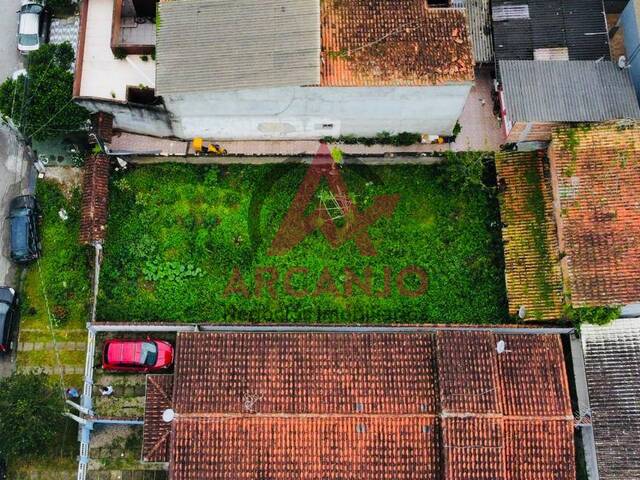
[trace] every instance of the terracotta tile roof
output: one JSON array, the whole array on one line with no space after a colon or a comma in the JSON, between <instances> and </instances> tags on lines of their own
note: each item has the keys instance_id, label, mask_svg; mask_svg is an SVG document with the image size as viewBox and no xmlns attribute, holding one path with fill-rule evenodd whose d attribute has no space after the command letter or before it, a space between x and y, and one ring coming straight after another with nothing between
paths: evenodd
<instances>
[{"instance_id":1,"label":"terracotta tile roof","mask_svg":"<svg viewBox=\"0 0 640 480\"><path fill-rule=\"evenodd\" d=\"M144 461L151 462L163 462L168 460L169 456L169 450L171 425L163 421L162 415L165 410L171 408L172 403L173 381L173 375L147 375L146 380L145 419L145 427L143 433L143 438L142 457Z\"/></svg>"},{"instance_id":2,"label":"terracotta tile roof","mask_svg":"<svg viewBox=\"0 0 640 480\"><path fill-rule=\"evenodd\" d=\"M571 294L571 303L575 306L622 305L640 301L640 194L640 125L630 123L624 128L614 123L588 128L562 128L555 132L549 151L554 192L557 204L556 215L561 250L565 255L563 262Z\"/></svg>"},{"instance_id":3,"label":"terracotta tile roof","mask_svg":"<svg viewBox=\"0 0 640 480\"><path fill-rule=\"evenodd\" d=\"M507 474L506 479L529 480L551 480L576 478L575 465L575 454L573 438L574 430L574 422L570 420L544 420L527 418L519 420L504 420L504 427L505 437L509 439L505 444L505 451Z\"/></svg>"},{"instance_id":4,"label":"terracotta tile roof","mask_svg":"<svg viewBox=\"0 0 640 480\"><path fill-rule=\"evenodd\" d=\"M512 416L541 417L549 416L554 417L571 416L572 412L568 392L568 381L564 366L564 359L560 336L555 335L516 335L495 337L505 342L506 353L498 356L499 374L502 381L502 401L504 414Z\"/></svg>"},{"instance_id":5,"label":"terracotta tile roof","mask_svg":"<svg viewBox=\"0 0 640 480\"><path fill-rule=\"evenodd\" d=\"M83 186L81 208L80 242L86 244L90 244L94 242L103 242L106 234L106 226L108 211L109 171L110 167L109 158L105 154L90 155L85 164L83 176Z\"/></svg>"},{"instance_id":6,"label":"terracotta tile roof","mask_svg":"<svg viewBox=\"0 0 640 480\"><path fill-rule=\"evenodd\" d=\"M446 332L442 331L437 333L437 343L438 355L437 360L440 398L443 412L453 412L498 413L502 411L500 398L501 390L496 354L496 340L493 334L486 332Z\"/></svg>"},{"instance_id":7,"label":"terracotta tile roof","mask_svg":"<svg viewBox=\"0 0 640 480\"><path fill-rule=\"evenodd\" d=\"M256 395L263 398L254 404L253 411L261 413L399 413L436 413L435 372L433 362L424 360L433 358L433 337L429 335L409 336L401 334L281 334L263 333L248 335L242 333L214 335L179 335L176 348L180 359L175 368L177 381L174 400L182 413L221 412L246 413L243 397ZM386 368L371 368L382 364Z\"/></svg>"},{"instance_id":8,"label":"terracotta tile roof","mask_svg":"<svg viewBox=\"0 0 640 480\"><path fill-rule=\"evenodd\" d=\"M475 418L469 417L459 418L444 418L442 424L444 467L443 480L505 480L505 466L504 449L505 439L502 419L496 418Z\"/></svg>"},{"instance_id":9,"label":"terracotta tile roof","mask_svg":"<svg viewBox=\"0 0 640 480\"><path fill-rule=\"evenodd\" d=\"M372 478L394 480L424 479L567 480L574 478L572 417L562 347L558 336L517 334L502 337L492 333L442 330L437 333L178 333L172 407L177 415L171 424L170 473L173 480L206 480L234 478L267 478L271 480L311 479L316 480ZM551 458L518 458L515 466L510 452L521 445L541 445L538 453ZM158 438L158 433L146 431L159 428L150 408L145 417L145 438ZM562 455L567 465L550 470L550 464ZM498 355L496 347L500 339L505 340L507 351ZM556 438L557 451L548 452L544 449ZM517 428L509 423L524 420L525 427Z\"/></svg>"},{"instance_id":10,"label":"terracotta tile roof","mask_svg":"<svg viewBox=\"0 0 640 480\"><path fill-rule=\"evenodd\" d=\"M252 417L187 418L176 423L175 443L171 453L170 472L171 480L276 479L376 479L385 480L408 479L435 480L439 478L438 431L433 417L359 417L270 418Z\"/></svg>"},{"instance_id":11,"label":"terracotta tile roof","mask_svg":"<svg viewBox=\"0 0 640 480\"><path fill-rule=\"evenodd\" d=\"M496 155L496 166L499 184L502 192L500 196L500 207L505 258L505 276L510 312L516 315L521 305L526 308L525 320L558 319L562 314L563 289L556 229L553 214L553 204L551 183L548 179L548 168L543 152L501 152Z\"/></svg>"},{"instance_id":12,"label":"terracotta tile roof","mask_svg":"<svg viewBox=\"0 0 640 480\"><path fill-rule=\"evenodd\" d=\"M464 9L429 9L425 0L389 0L372 2L367 0L321 0L321 34L322 54L321 85L330 86L433 85L474 80L474 62Z\"/></svg>"}]
</instances>

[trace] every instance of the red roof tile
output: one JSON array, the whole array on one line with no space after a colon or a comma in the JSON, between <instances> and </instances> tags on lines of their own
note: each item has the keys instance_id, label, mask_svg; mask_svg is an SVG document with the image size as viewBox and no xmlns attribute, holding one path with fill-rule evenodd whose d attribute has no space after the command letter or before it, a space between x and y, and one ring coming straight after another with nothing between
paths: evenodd
<instances>
[{"instance_id":1,"label":"red roof tile","mask_svg":"<svg viewBox=\"0 0 640 480\"><path fill-rule=\"evenodd\" d=\"M496 155L496 166L499 185L501 186L500 207L505 258L505 276L510 312L515 315L523 305L526 309L525 320L543 320L558 319L562 316L563 304L563 289L557 233L553 213L553 203L551 183L548 179L548 169L543 152L501 152Z\"/></svg>"},{"instance_id":2,"label":"red roof tile","mask_svg":"<svg viewBox=\"0 0 640 480\"><path fill-rule=\"evenodd\" d=\"M84 244L90 244L94 242L103 242L106 235L106 227L108 211L108 204L109 176L110 164L108 156L100 153L96 155L92 155L87 159L84 167L83 180L83 186L81 208L80 242Z\"/></svg>"},{"instance_id":3,"label":"red roof tile","mask_svg":"<svg viewBox=\"0 0 640 480\"><path fill-rule=\"evenodd\" d=\"M569 397L568 381L564 365L564 357L560 337L556 335L510 335L495 337L505 342L505 352L497 356L502 384L502 397L503 411L505 415L534 417L538 416L563 417L572 415Z\"/></svg>"},{"instance_id":4,"label":"red roof tile","mask_svg":"<svg viewBox=\"0 0 640 480\"><path fill-rule=\"evenodd\" d=\"M561 250L565 255L563 263L570 284L571 302L574 306L620 305L640 302L640 125L632 124L624 128L615 123L587 128L563 128L554 133L549 152L554 192L557 204L556 214Z\"/></svg>"},{"instance_id":5,"label":"red roof tile","mask_svg":"<svg viewBox=\"0 0 640 480\"><path fill-rule=\"evenodd\" d=\"M145 427L143 431L143 438L142 457L144 461L151 462L166 462L169 458L169 444L171 428L171 424L164 422L162 418L163 412L172 407L173 375L147 375L146 380L145 419Z\"/></svg>"},{"instance_id":6,"label":"red roof tile","mask_svg":"<svg viewBox=\"0 0 640 480\"><path fill-rule=\"evenodd\" d=\"M338 417L288 418L254 417L185 418L176 423L174 445L171 452L170 473L172 480L283 479L323 480L327 479L358 480L366 479L389 480L416 479L427 480L439 478L438 438L435 418L422 416L412 417Z\"/></svg>"},{"instance_id":7,"label":"red roof tile","mask_svg":"<svg viewBox=\"0 0 640 480\"><path fill-rule=\"evenodd\" d=\"M444 480L501 480L505 479L504 437L502 419L496 418L449 418L443 419L442 434L443 434Z\"/></svg>"},{"instance_id":8,"label":"red roof tile","mask_svg":"<svg viewBox=\"0 0 640 480\"><path fill-rule=\"evenodd\" d=\"M527 418L522 420L505 420L504 425L505 437L509 439L505 444L505 451L507 474L507 479L528 480L551 480L575 478L575 454L573 438L574 424L573 420L561 420L553 421Z\"/></svg>"},{"instance_id":9,"label":"red roof tile","mask_svg":"<svg viewBox=\"0 0 640 480\"><path fill-rule=\"evenodd\" d=\"M442 330L436 334L338 333L178 333L176 351L175 382L172 405L176 415L171 427L170 472L173 480L247 479L266 478L271 480L392 479L445 479L573 480L572 421L560 337L547 335L510 335L502 337L486 332ZM523 444L527 449L539 444L540 453L551 458L533 459L509 453ZM145 415L145 438L158 438L158 434L146 431L159 428L156 415L150 407ZM554 477L549 473L551 462L563 456L569 459ZM496 343L504 338L507 351L498 355ZM557 437L558 451L547 452L546 447ZM527 420L533 427L508 424L519 419Z\"/></svg>"},{"instance_id":10,"label":"red roof tile","mask_svg":"<svg viewBox=\"0 0 640 480\"><path fill-rule=\"evenodd\" d=\"M177 350L180 360L176 365L176 387L174 401L181 413L218 412L245 413L250 410L259 413L434 413L436 408L435 375L433 361L433 337L429 334L412 335L394 334L266 334L231 334L178 335ZM247 397L259 398L250 409L244 404Z\"/></svg>"},{"instance_id":11,"label":"red roof tile","mask_svg":"<svg viewBox=\"0 0 640 480\"><path fill-rule=\"evenodd\" d=\"M439 331L437 335L438 367L439 389L442 408L442 412L451 412L498 413L502 411L500 400L501 389L496 354L496 341L494 335L488 332L453 332Z\"/></svg>"},{"instance_id":12,"label":"red roof tile","mask_svg":"<svg viewBox=\"0 0 640 480\"><path fill-rule=\"evenodd\" d=\"M470 81L474 79L474 62L467 27L466 15L464 9L430 9L425 0L389 0L372 2L368 0L321 0L321 34L322 56L321 85L330 86L434 85L453 82Z\"/></svg>"}]
</instances>

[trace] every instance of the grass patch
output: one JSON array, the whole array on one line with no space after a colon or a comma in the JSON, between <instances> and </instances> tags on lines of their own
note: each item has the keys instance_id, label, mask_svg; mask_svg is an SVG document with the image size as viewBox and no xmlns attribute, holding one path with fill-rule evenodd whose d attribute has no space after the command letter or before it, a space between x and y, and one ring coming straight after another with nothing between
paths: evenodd
<instances>
[{"instance_id":1,"label":"grass patch","mask_svg":"<svg viewBox=\"0 0 640 480\"><path fill-rule=\"evenodd\" d=\"M37 194L43 213L41 232L43 247L43 255L37 264L32 264L28 269L22 297L21 312L21 329L49 331L49 321L45 293L47 297L57 335L65 336L64 329L84 329L87 318L87 309L90 291L90 278L85 246L79 245L78 238L80 215L80 194L77 190L73 192L71 198L66 198L56 182L44 181L38 183ZM65 209L69 216L66 222L60 219L58 213L61 208Z\"/></svg>"},{"instance_id":2,"label":"grass patch","mask_svg":"<svg viewBox=\"0 0 640 480\"><path fill-rule=\"evenodd\" d=\"M400 199L392 217L379 219L367 231L378 255L362 257L352 240L334 249L317 229L288 253L274 257L266 254L307 170L306 166L202 166L168 164L146 167L114 176L112 180L109 223L97 313L101 320L215 322L325 322L329 323L376 322L498 323L507 318L497 204L492 191L481 185L467 184L461 189L462 179L453 180L446 165L426 166L350 166L340 169L351 196L360 211L369 207L380 194L400 194ZM413 298L402 295L396 280L399 271L413 264L428 273L428 287L425 293ZM351 274L363 279L370 272L373 295L355 286L350 296L345 287ZM228 286L236 267L250 295L229 292ZM256 293L256 273L275 278L273 297L266 287ZM311 292L298 298L285 287L286 272L293 268L301 268L292 275L290 285L296 291ZM408 274L402 283L409 291L421 286L418 278ZM319 209L320 192L306 210ZM387 271L391 281L385 286Z\"/></svg>"}]
</instances>

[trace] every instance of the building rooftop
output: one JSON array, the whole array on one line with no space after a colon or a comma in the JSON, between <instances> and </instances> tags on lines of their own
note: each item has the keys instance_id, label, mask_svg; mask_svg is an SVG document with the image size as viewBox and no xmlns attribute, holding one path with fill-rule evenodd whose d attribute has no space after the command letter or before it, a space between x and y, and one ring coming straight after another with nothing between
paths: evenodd
<instances>
[{"instance_id":1,"label":"building rooftop","mask_svg":"<svg viewBox=\"0 0 640 480\"><path fill-rule=\"evenodd\" d=\"M536 50L543 50L553 48L566 48L568 60L596 60L602 58L606 59L610 58L607 30L602 0L558 0L551 2L547 0L492 0L493 37L496 60L533 60Z\"/></svg>"},{"instance_id":2,"label":"building rooftop","mask_svg":"<svg viewBox=\"0 0 640 480\"><path fill-rule=\"evenodd\" d=\"M558 227L560 251L564 253L563 263L569 283L572 304L576 306L623 305L640 301L640 188L640 126L630 122L618 122L593 127L561 128L555 132L549 150L549 155Z\"/></svg>"},{"instance_id":3,"label":"building rooftop","mask_svg":"<svg viewBox=\"0 0 640 480\"><path fill-rule=\"evenodd\" d=\"M389 0L381 2L371 2L367 0L322 0L321 6L322 50L322 85L333 86L433 85L474 80L474 64L465 11L461 9L429 8L425 0Z\"/></svg>"},{"instance_id":4,"label":"building rooftop","mask_svg":"<svg viewBox=\"0 0 640 480\"><path fill-rule=\"evenodd\" d=\"M86 0L81 7L81 19L76 76L74 87L74 96L123 101L127 101L127 87L131 86L136 87L144 86L154 88L155 84L155 61L150 57L144 62L139 55L128 55L125 59L119 60L115 58L111 46L114 0Z\"/></svg>"},{"instance_id":5,"label":"building rooftop","mask_svg":"<svg viewBox=\"0 0 640 480\"><path fill-rule=\"evenodd\" d=\"M184 0L179 2L165 1L159 4L159 27L157 45L157 91L159 95L228 89L289 86L412 86L468 82L474 79L473 57L464 9L429 8L425 0L393 0L373 3L366 0L297 0L293 1L273 0L244 0L230 4L217 0Z\"/></svg>"},{"instance_id":6,"label":"building rooftop","mask_svg":"<svg viewBox=\"0 0 640 480\"><path fill-rule=\"evenodd\" d=\"M631 118L640 118L640 110L630 78L627 70L622 70L609 61L596 62L588 61L542 61L499 61L507 119L512 122L600 122L614 119Z\"/></svg>"},{"instance_id":7,"label":"building rooftop","mask_svg":"<svg viewBox=\"0 0 640 480\"><path fill-rule=\"evenodd\" d=\"M501 194L500 203L505 259L505 277L510 313L516 314L521 306L525 307L527 320L543 320L559 319L562 313L563 289L557 235L553 214L553 200L548 165L545 161L544 152L501 152L496 154L496 167Z\"/></svg>"},{"instance_id":8,"label":"building rooftop","mask_svg":"<svg viewBox=\"0 0 640 480\"><path fill-rule=\"evenodd\" d=\"M560 337L554 335L510 334L457 330L442 330L430 333L178 333L176 348L175 373L158 388L157 376L149 377L145 416L143 457L160 461L166 446L166 426L157 420L170 396L175 416L170 427L169 468L172 480L233 478L308 479L357 478L404 479L529 478L533 480L574 478L573 419ZM506 341L506 352L497 354L497 341Z\"/></svg>"},{"instance_id":9,"label":"building rooftop","mask_svg":"<svg viewBox=\"0 0 640 480\"><path fill-rule=\"evenodd\" d=\"M493 45L490 0L451 0L451 6L459 8L464 8L466 11L474 58L476 63L487 63L493 61Z\"/></svg>"},{"instance_id":10,"label":"building rooftop","mask_svg":"<svg viewBox=\"0 0 640 480\"><path fill-rule=\"evenodd\" d=\"M595 441L599 478L603 480L625 480L640 477L640 408L640 374L640 319L620 319L605 327L582 325L581 332L585 361L585 365Z\"/></svg>"},{"instance_id":11,"label":"building rooftop","mask_svg":"<svg viewBox=\"0 0 640 480\"><path fill-rule=\"evenodd\" d=\"M158 7L159 23L157 45L157 95L164 95L187 92L259 87L272 87L292 85L317 85L320 81L320 0L240 0L232 2L224 0L182 0L161 2Z\"/></svg>"},{"instance_id":12,"label":"building rooftop","mask_svg":"<svg viewBox=\"0 0 640 480\"><path fill-rule=\"evenodd\" d=\"M80 235L80 242L84 244L91 244L95 242L103 242L106 236L106 228L108 212L108 201L110 161L108 156L104 154L90 155L85 164L83 171L83 182L81 206Z\"/></svg>"}]
</instances>

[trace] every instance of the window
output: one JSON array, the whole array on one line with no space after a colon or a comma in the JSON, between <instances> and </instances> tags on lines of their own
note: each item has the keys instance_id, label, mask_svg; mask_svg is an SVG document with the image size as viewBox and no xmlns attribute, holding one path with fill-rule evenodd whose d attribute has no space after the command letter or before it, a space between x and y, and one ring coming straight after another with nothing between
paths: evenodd
<instances>
[{"instance_id":1,"label":"window","mask_svg":"<svg viewBox=\"0 0 640 480\"><path fill-rule=\"evenodd\" d=\"M128 102L146 105L155 105L158 101L158 97L155 96L155 89L143 86L134 87L128 85L126 97Z\"/></svg>"},{"instance_id":2,"label":"window","mask_svg":"<svg viewBox=\"0 0 640 480\"><path fill-rule=\"evenodd\" d=\"M155 343L151 342L144 342L141 347L140 364L148 366L152 366L155 365L157 358L157 347Z\"/></svg>"}]
</instances>

